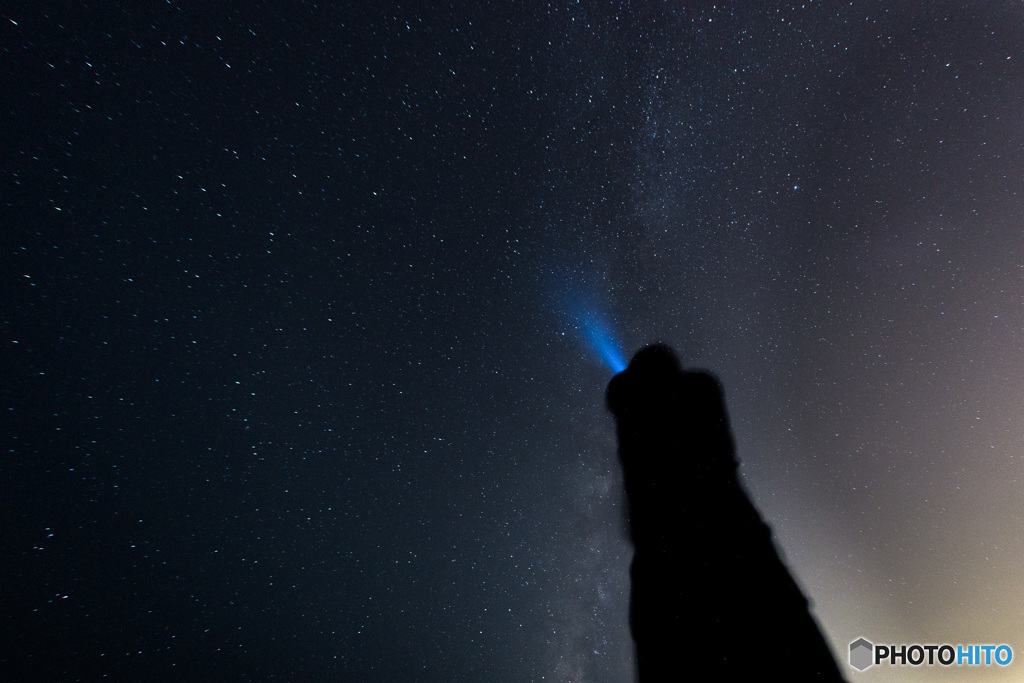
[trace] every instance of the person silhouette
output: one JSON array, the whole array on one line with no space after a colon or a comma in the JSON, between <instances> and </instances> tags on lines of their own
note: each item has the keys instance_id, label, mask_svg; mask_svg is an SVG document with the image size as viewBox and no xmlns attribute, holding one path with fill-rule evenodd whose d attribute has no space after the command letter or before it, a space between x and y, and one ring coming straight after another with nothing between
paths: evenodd
<instances>
[{"instance_id":1,"label":"person silhouette","mask_svg":"<svg viewBox=\"0 0 1024 683\"><path fill-rule=\"evenodd\" d=\"M607 389L607 403L616 420L620 460L623 468L631 538L635 550L631 570L630 624L636 650L637 667L640 683L686 680L759 680L772 668L789 681L840 681L844 679L802 593L779 556L770 531L738 481L736 456L721 385L710 373L683 370L672 348L660 344L642 348L623 371L613 377Z\"/></svg>"}]
</instances>

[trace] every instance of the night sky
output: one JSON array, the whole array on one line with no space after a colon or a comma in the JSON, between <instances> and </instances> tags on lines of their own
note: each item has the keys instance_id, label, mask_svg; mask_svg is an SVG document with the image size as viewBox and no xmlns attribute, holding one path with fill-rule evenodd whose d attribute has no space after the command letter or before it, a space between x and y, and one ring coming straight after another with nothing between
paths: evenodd
<instances>
[{"instance_id":1,"label":"night sky","mask_svg":"<svg viewBox=\"0 0 1024 683\"><path fill-rule=\"evenodd\" d=\"M1015 1L779 2L322 3L298 2L193 3L167 2L7 2L0 13L0 197L3 457L0 461L0 665L8 678L419 681L632 681L624 493L604 390L613 373L596 348L604 337L625 357L655 340L674 345L685 365L713 370L725 389L744 480L851 680L892 680L892 671L855 672L845 663L848 642L1009 643L1017 656L1006 670L903 670L907 678L1008 680L1024 668L1024 4Z\"/></svg>"}]
</instances>

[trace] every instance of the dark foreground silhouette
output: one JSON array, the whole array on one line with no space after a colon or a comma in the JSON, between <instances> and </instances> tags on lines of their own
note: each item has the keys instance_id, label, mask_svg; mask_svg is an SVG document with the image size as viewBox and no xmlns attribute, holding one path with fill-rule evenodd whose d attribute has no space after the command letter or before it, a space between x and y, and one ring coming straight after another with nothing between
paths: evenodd
<instances>
[{"instance_id":1,"label":"dark foreground silhouette","mask_svg":"<svg viewBox=\"0 0 1024 683\"><path fill-rule=\"evenodd\" d=\"M616 418L635 554L631 570L632 587L630 617L641 683L687 680L757 681L772 675L787 681L839 681L843 680L806 600L778 555L769 530L737 481L737 462L720 384L707 373L683 371L671 348L657 344L639 351L626 369L613 378L606 393L609 406Z\"/></svg>"}]
</instances>

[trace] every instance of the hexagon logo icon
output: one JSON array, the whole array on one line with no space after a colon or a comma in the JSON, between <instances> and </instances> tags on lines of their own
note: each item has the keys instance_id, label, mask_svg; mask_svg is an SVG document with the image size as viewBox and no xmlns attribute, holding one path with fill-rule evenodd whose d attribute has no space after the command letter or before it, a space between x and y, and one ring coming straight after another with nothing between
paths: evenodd
<instances>
[{"instance_id":1,"label":"hexagon logo icon","mask_svg":"<svg viewBox=\"0 0 1024 683\"><path fill-rule=\"evenodd\" d=\"M850 643L850 650L849 659L850 665L859 671L863 671L873 665L873 644L862 637Z\"/></svg>"}]
</instances>

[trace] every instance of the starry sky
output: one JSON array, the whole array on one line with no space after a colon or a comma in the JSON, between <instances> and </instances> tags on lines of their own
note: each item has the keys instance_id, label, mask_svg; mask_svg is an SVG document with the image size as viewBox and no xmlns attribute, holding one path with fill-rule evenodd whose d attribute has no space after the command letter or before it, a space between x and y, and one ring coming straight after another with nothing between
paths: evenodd
<instances>
[{"instance_id":1,"label":"starry sky","mask_svg":"<svg viewBox=\"0 0 1024 683\"><path fill-rule=\"evenodd\" d=\"M6 4L0 13L0 237L3 257L0 516L0 663L14 678L437 681L632 681L634 664L627 620L630 558L613 423L602 402L612 371L597 347L626 358L647 342L672 343L686 365L715 371L725 389L744 479L851 680L897 680L892 670L857 673L845 665L848 642L1007 643L1024 655L1024 223L1024 5L1016 1L799 2L239 3L83 1ZM901 671L902 678L1012 679L1024 663L1001 671Z\"/></svg>"}]
</instances>

